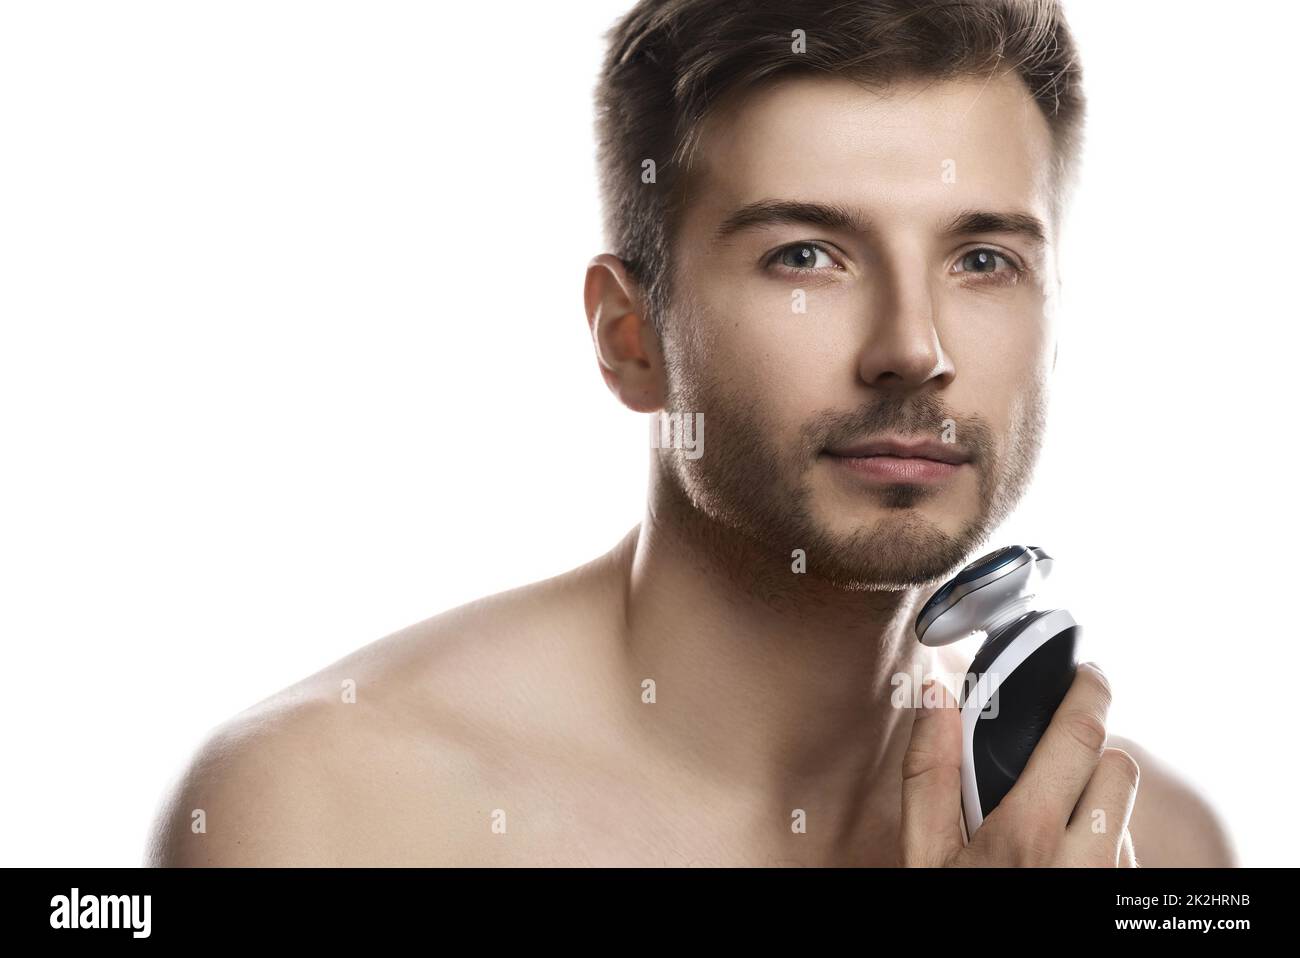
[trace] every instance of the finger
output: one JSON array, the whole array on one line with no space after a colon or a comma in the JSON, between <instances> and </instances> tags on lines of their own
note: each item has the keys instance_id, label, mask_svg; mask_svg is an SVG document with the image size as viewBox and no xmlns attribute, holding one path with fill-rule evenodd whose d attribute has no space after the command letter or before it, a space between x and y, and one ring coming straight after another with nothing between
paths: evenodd
<instances>
[{"instance_id":1,"label":"finger","mask_svg":"<svg viewBox=\"0 0 1300 958\"><path fill-rule=\"evenodd\" d=\"M1042 737L1033 750L1022 774L1002 802L1023 808L1023 822L1039 822L1039 827L1055 836L1062 835L1081 794L1096 771L1106 740L1105 721L1111 699L1109 684L1098 668L1091 662L1078 665L1075 677Z\"/></svg>"},{"instance_id":2,"label":"finger","mask_svg":"<svg viewBox=\"0 0 1300 958\"><path fill-rule=\"evenodd\" d=\"M1140 867L1136 859L1134 848L1130 831L1126 828L1124 832L1124 837L1121 850L1120 861L1120 867L1134 868Z\"/></svg>"},{"instance_id":3,"label":"finger","mask_svg":"<svg viewBox=\"0 0 1300 958\"><path fill-rule=\"evenodd\" d=\"M1113 867L1118 866L1136 797L1140 775L1140 767L1130 754L1117 747L1104 748L1096 770L1080 798L1067 827L1067 841L1075 847L1083 858Z\"/></svg>"},{"instance_id":4,"label":"finger","mask_svg":"<svg viewBox=\"0 0 1300 958\"><path fill-rule=\"evenodd\" d=\"M903 866L911 867L940 866L964 847L961 830L961 790L960 783L961 737L960 715L955 698L940 681L923 689L921 704L915 708L912 729L902 768L901 850Z\"/></svg>"}]
</instances>

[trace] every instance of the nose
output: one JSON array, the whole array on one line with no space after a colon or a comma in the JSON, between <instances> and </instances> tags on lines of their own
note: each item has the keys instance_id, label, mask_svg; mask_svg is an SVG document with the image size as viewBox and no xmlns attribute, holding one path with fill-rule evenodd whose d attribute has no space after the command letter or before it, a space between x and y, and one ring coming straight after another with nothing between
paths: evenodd
<instances>
[{"instance_id":1,"label":"nose","mask_svg":"<svg viewBox=\"0 0 1300 958\"><path fill-rule=\"evenodd\" d=\"M873 287L869 312L863 324L863 343L859 358L859 377L868 386L890 389L917 389L936 379L943 385L953 377L955 369L941 342L936 299L931 277L924 263L915 258L906 261L899 258L882 265L881 281Z\"/></svg>"}]
</instances>

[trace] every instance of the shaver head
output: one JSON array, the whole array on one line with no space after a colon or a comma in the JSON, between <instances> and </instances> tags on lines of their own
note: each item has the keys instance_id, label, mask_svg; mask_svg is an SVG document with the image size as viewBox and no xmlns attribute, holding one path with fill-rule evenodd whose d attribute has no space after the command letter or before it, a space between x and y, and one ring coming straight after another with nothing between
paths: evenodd
<instances>
[{"instance_id":1,"label":"shaver head","mask_svg":"<svg viewBox=\"0 0 1300 958\"><path fill-rule=\"evenodd\" d=\"M1026 608L1051 570L1052 558L1040 547L1013 545L995 550L970 563L929 598L918 613L915 630L918 640L926 646L942 646L961 640L979 631L986 631Z\"/></svg>"}]
</instances>

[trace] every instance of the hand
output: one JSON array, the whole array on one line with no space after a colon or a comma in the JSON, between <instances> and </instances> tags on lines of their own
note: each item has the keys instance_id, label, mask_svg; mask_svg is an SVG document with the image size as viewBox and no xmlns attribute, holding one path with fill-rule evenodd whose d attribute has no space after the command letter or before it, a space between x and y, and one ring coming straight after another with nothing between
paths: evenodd
<instances>
[{"instance_id":1,"label":"hand","mask_svg":"<svg viewBox=\"0 0 1300 958\"><path fill-rule=\"evenodd\" d=\"M961 744L960 713L954 696L939 682L918 707L903 764L901 862L906 867L1045 867L1137 867L1128 827L1137 792L1140 767L1122 748L1106 747L1105 721L1111 698L1108 682L1096 666L1088 662L1077 667L1075 678L1017 781L965 845L962 838L960 774Z\"/></svg>"}]
</instances>

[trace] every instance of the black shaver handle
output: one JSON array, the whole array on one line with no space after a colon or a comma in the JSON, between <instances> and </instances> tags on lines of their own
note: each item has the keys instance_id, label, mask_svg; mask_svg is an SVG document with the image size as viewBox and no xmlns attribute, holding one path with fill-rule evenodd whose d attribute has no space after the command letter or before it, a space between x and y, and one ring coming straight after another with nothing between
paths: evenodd
<instances>
[{"instance_id":1,"label":"black shaver handle","mask_svg":"<svg viewBox=\"0 0 1300 958\"><path fill-rule=\"evenodd\" d=\"M968 745L981 821L995 808L1019 778L1075 676L1077 647L1082 628L1075 624L1044 640L1035 639L1037 646L1015 667L1002 677L993 698L975 723ZM1027 641L1026 628L1049 613L1045 611L1029 612L990 635L972 661L967 686L962 689L961 703L964 707L972 686L996 665L999 658L1019 641ZM967 811L968 833L973 816ZM964 797L972 793L966 787Z\"/></svg>"}]
</instances>

